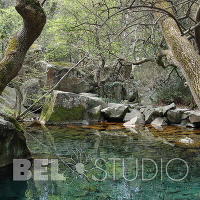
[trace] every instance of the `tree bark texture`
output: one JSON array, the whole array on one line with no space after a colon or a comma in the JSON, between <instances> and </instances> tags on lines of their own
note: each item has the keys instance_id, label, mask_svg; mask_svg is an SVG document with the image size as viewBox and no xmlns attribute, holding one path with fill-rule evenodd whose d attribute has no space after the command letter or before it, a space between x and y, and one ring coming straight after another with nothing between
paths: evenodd
<instances>
[{"instance_id":1,"label":"tree bark texture","mask_svg":"<svg viewBox=\"0 0 200 200\"><path fill-rule=\"evenodd\" d=\"M160 12L155 14L155 16L160 18L161 23L161 26L165 39L170 51L171 57L176 65L180 67L194 98L195 102L200 110L200 57L198 53L195 49L194 47L187 38L186 36L182 36L180 29L176 22L173 18L163 13ZM156 6L160 8L164 9L173 14L173 10L171 8L171 4L166 0L156 0Z\"/></svg>"},{"instance_id":2,"label":"tree bark texture","mask_svg":"<svg viewBox=\"0 0 200 200\"><path fill-rule=\"evenodd\" d=\"M16 0L16 9L23 19L23 27L21 31L17 33L9 40L7 48L5 51L4 56L0 63L0 95L7 85L12 79L16 77L22 66L27 52L30 47L33 43L39 36L41 33L46 22L46 16L43 10L39 1L37 0Z\"/></svg>"}]
</instances>

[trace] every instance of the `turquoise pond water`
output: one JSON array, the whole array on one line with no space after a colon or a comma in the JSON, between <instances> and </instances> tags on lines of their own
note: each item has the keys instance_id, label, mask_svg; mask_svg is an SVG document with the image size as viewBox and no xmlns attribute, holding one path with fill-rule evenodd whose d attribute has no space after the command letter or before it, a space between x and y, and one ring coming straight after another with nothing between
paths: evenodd
<instances>
[{"instance_id":1,"label":"turquoise pond water","mask_svg":"<svg viewBox=\"0 0 200 200\"><path fill-rule=\"evenodd\" d=\"M176 146L168 140L161 139L154 136L148 128L139 131L139 132L127 130L118 125L114 125L107 127L69 127L41 129L31 129L27 134L27 141L35 159L58 159L60 176L66 180L51 180L51 163L48 167L48 181L34 181L33 179L23 182L16 182L12 181L12 177L7 174L8 169L0 172L0 200L115 200L174 200L195 200L200 199L200 152L198 148L184 148ZM187 130L178 131L179 135L187 134ZM198 136L200 131L194 132ZM162 134L168 134L164 130ZM60 178L57 174L56 178Z\"/></svg>"}]
</instances>

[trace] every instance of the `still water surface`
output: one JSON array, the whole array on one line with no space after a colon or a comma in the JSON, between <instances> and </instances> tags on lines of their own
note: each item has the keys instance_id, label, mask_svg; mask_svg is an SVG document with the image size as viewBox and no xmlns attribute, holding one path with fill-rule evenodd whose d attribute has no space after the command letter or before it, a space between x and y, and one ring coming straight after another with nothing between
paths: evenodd
<instances>
[{"instance_id":1,"label":"still water surface","mask_svg":"<svg viewBox=\"0 0 200 200\"><path fill-rule=\"evenodd\" d=\"M148 127L136 131L123 128L120 124L103 124L90 127L51 127L44 129L33 128L28 131L27 136L28 144L33 154L33 157L39 159L58 159L60 175L65 178L65 181L57 181L51 180L51 164L49 164L49 181L35 181L32 179L25 182L15 182L4 171L0 173L0 200L133 200L174 200L195 200L200 199L200 152L198 146L184 146L178 145L177 141L182 138L190 137L197 141L199 136L200 130L193 131L186 129L172 127L168 127L163 130L158 130ZM186 175L187 169L186 162L189 168L189 172L186 177L181 181L173 181L172 179L178 180ZM169 163L169 161L176 158L183 159L186 163L177 159ZM155 178L151 178L155 175Z\"/></svg>"}]
</instances>

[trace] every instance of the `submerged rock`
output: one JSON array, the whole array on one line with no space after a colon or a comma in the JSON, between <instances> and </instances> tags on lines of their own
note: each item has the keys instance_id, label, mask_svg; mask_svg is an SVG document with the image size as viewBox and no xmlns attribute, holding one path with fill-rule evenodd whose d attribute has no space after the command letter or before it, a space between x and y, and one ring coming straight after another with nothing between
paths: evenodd
<instances>
[{"instance_id":1,"label":"submerged rock","mask_svg":"<svg viewBox=\"0 0 200 200\"><path fill-rule=\"evenodd\" d=\"M194 140L188 137L184 138L179 140L180 143L189 144L193 144L194 142Z\"/></svg>"},{"instance_id":2,"label":"submerged rock","mask_svg":"<svg viewBox=\"0 0 200 200\"><path fill-rule=\"evenodd\" d=\"M26 144L26 139L24 135L24 133L19 124L13 119L8 119L5 117L0 116L0 167L3 167L9 165L13 163L13 159L19 159L30 158L31 155L29 150Z\"/></svg>"},{"instance_id":3,"label":"submerged rock","mask_svg":"<svg viewBox=\"0 0 200 200\"><path fill-rule=\"evenodd\" d=\"M55 124L76 123L82 123L84 120L89 121L98 121L100 115L98 105L102 108L106 107L106 103L100 98L96 97L89 97L82 95L74 94L76 93L64 92L55 90L46 100L40 119L43 123L50 124Z\"/></svg>"},{"instance_id":4,"label":"submerged rock","mask_svg":"<svg viewBox=\"0 0 200 200\"><path fill-rule=\"evenodd\" d=\"M107 108L106 108L101 111L103 114L106 120L113 121L123 121L124 117L129 110L128 106L123 104L110 103Z\"/></svg>"},{"instance_id":5,"label":"submerged rock","mask_svg":"<svg viewBox=\"0 0 200 200\"><path fill-rule=\"evenodd\" d=\"M176 146L183 147L181 148L194 149L199 149L200 147L200 141L198 137L194 135L191 135L191 137L185 136L187 137L181 138L175 142Z\"/></svg>"}]
</instances>

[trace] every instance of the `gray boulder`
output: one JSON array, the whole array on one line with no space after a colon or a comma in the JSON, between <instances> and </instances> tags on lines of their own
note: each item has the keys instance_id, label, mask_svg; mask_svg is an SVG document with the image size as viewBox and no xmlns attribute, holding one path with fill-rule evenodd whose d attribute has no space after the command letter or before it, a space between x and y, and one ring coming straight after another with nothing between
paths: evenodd
<instances>
[{"instance_id":1,"label":"gray boulder","mask_svg":"<svg viewBox=\"0 0 200 200\"><path fill-rule=\"evenodd\" d=\"M189 122L189 117L191 113L191 111L189 110L185 110L182 116L182 120L188 120Z\"/></svg>"},{"instance_id":2,"label":"gray boulder","mask_svg":"<svg viewBox=\"0 0 200 200\"><path fill-rule=\"evenodd\" d=\"M35 59L33 55L27 56L27 59L25 60L23 65L19 73L17 78L19 78L20 82L24 82L31 79L36 78L40 80L42 86L43 88L46 83L47 77L47 70L50 66L47 62L39 60L38 62L38 54L37 54Z\"/></svg>"},{"instance_id":3,"label":"gray boulder","mask_svg":"<svg viewBox=\"0 0 200 200\"><path fill-rule=\"evenodd\" d=\"M13 163L13 159L17 159L30 158L31 156L30 152L26 144L26 137L25 139L24 133L19 124L13 119L5 117L2 114L0 117L0 167L4 167Z\"/></svg>"},{"instance_id":4,"label":"gray boulder","mask_svg":"<svg viewBox=\"0 0 200 200\"><path fill-rule=\"evenodd\" d=\"M97 121L101 121L103 118L101 111L103 107L104 106L100 105L98 106L93 108L89 110L88 111L88 118L91 119L96 119Z\"/></svg>"},{"instance_id":5,"label":"gray boulder","mask_svg":"<svg viewBox=\"0 0 200 200\"><path fill-rule=\"evenodd\" d=\"M100 85L100 86L97 91L99 95L103 97L104 98L106 98L112 100L118 101L125 100L126 98L126 91L124 87L124 83L120 82L107 82L105 83Z\"/></svg>"},{"instance_id":6,"label":"gray boulder","mask_svg":"<svg viewBox=\"0 0 200 200\"><path fill-rule=\"evenodd\" d=\"M88 97L98 97L98 95L97 94L89 93L80 93L80 95Z\"/></svg>"},{"instance_id":7,"label":"gray boulder","mask_svg":"<svg viewBox=\"0 0 200 200\"><path fill-rule=\"evenodd\" d=\"M162 109L156 108L154 108L150 106L147 107L143 109L140 110L143 112L143 113L145 117L145 121L148 125L149 124L155 119L158 117L162 117L163 115L163 113Z\"/></svg>"},{"instance_id":8,"label":"gray boulder","mask_svg":"<svg viewBox=\"0 0 200 200\"><path fill-rule=\"evenodd\" d=\"M111 103L107 105L109 106L101 111L103 114L106 120L115 120L119 121L117 120L123 121L124 117L129 110L128 106L123 104L121 104Z\"/></svg>"},{"instance_id":9,"label":"gray boulder","mask_svg":"<svg viewBox=\"0 0 200 200\"><path fill-rule=\"evenodd\" d=\"M125 127L130 127L141 126L145 124L145 123L144 119L137 116L133 118L129 121L123 124Z\"/></svg>"},{"instance_id":10,"label":"gray boulder","mask_svg":"<svg viewBox=\"0 0 200 200\"><path fill-rule=\"evenodd\" d=\"M163 115L167 115L165 114L170 110L177 108L176 107L175 103L172 103L172 104L165 106L162 107L162 108Z\"/></svg>"},{"instance_id":11,"label":"gray boulder","mask_svg":"<svg viewBox=\"0 0 200 200\"><path fill-rule=\"evenodd\" d=\"M14 109L16 101L16 93L15 89L10 87L6 87L3 92L1 96L0 94L0 109L1 113L5 113L5 114L12 110L13 109Z\"/></svg>"},{"instance_id":12,"label":"gray boulder","mask_svg":"<svg viewBox=\"0 0 200 200\"><path fill-rule=\"evenodd\" d=\"M124 116L124 120L125 122L129 121L135 117L142 118L144 121L144 116L139 110L135 109L131 109L129 113L126 113L125 118Z\"/></svg>"},{"instance_id":13,"label":"gray boulder","mask_svg":"<svg viewBox=\"0 0 200 200\"><path fill-rule=\"evenodd\" d=\"M42 83L41 83L39 79L32 79L27 81L21 86L21 90L23 97L23 101L22 105L27 108L28 107L32 105L39 97L43 95ZM44 101L42 101L33 109L37 109L39 108L43 105Z\"/></svg>"},{"instance_id":14,"label":"gray boulder","mask_svg":"<svg viewBox=\"0 0 200 200\"><path fill-rule=\"evenodd\" d=\"M151 123L152 126L161 127L167 125L167 118L163 117L159 117L157 118L153 121Z\"/></svg>"},{"instance_id":15,"label":"gray boulder","mask_svg":"<svg viewBox=\"0 0 200 200\"><path fill-rule=\"evenodd\" d=\"M83 95L79 95L74 93L58 91L55 90L46 100L40 119L40 121L46 124L55 124L76 123L81 123L86 120L89 121L98 121L99 119L99 111L100 107L97 106L101 106L101 109L102 108L106 107L106 103L100 98L96 97L87 97Z\"/></svg>"},{"instance_id":16,"label":"gray boulder","mask_svg":"<svg viewBox=\"0 0 200 200\"><path fill-rule=\"evenodd\" d=\"M60 90L60 91L76 93L86 92L86 93L92 90L93 87L92 87L90 83L85 80L85 76L82 72L77 69L71 69L72 65L72 63L51 63L51 67L48 68L47 73L47 81L46 86L49 88L51 88L58 83L61 78L67 73L69 74L61 81L61 83L57 86L56 90Z\"/></svg>"},{"instance_id":17,"label":"gray boulder","mask_svg":"<svg viewBox=\"0 0 200 200\"><path fill-rule=\"evenodd\" d=\"M142 106L138 103L133 103L125 102L125 101L128 101L126 100L124 101L124 105L125 103L129 108L130 109L135 109L139 110L145 106Z\"/></svg>"},{"instance_id":18,"label":"gray boulder","mask_svg":"<svg viewBox=\"0 0 200 200\"><path fill-rule=\"evenodd\" d=\"M127 81L117 81L113 82L113 81L111 82L101 83L100 87L96 90L96 94L97 93L101 96L110 100L114 100L115 101L120 102L124 100L126 100L130 102L138 102L138 92L136 87L133 82Z\"/></svg>"},{"instance_id":19,"label":"gray boulder","mask_svg":"<svg viewBox=\"0 0 200 200\"><path fill-rule=\"evenodd\" d=\"M183 114L187 111L189 110L187 109L182 109L178 108L180 109L169 110L167 113L167 117L168 121L172 124L180 124L183 119Z\"/></svg>"},{"instance_id":20,"label":"gray boulder","mask_svg":"<svg viewBox=\"0 0 200 200\"><path fill-rule=\"evenodd\" d=\"M188 111L189 117L189 121L192 123L200 123L200 111L190 111L189 113Z\"/></svg>"},{"instance_id":21,"label":"gray boulder","mask_svg":"<svg viewBox=\"0 0 200 200\"><path fill-rule=\"evenodd\" d=\"M166 116L166 113L170 110L172 110L176 108L176 106L173 102L172 104L164 106L156 107L154 108L155 112L156 112L161 116Z\"/></svg>"}]
</instances>

